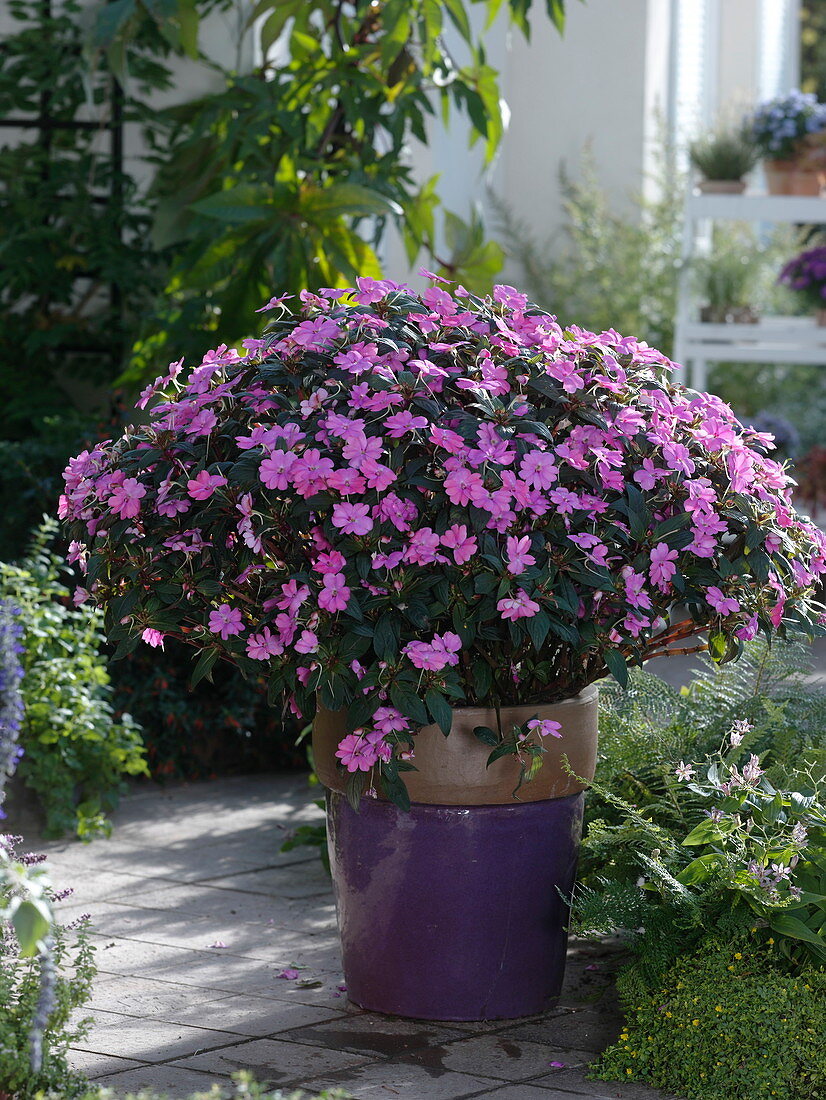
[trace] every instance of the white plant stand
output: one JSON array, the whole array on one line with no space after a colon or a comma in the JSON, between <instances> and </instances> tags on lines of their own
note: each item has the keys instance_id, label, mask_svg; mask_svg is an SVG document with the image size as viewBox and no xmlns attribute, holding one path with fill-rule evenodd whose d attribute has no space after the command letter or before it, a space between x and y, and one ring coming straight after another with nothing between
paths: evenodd
<instances>
[{"instance_id":1,"label":"white plant stand","mask_svg":"<svg viewBox=\"0 0 826 1100\"><path fill-rule=\"evenodd\" d=\"M809 224L826 223L826 198L754 194L732 195L711 195L691 192L686 200L683 246L683 264L680 280L675 334L674 361L686 369L686 380L697 390L707 390L708 364L714 362L735 362L812 364L826 366L826 327L817 325L815 318L771 316L752 324L700 322L698 304L691 288L690 263L701 235L715 220L773 223L794 223Z\"/></svg>"}]
</instances>

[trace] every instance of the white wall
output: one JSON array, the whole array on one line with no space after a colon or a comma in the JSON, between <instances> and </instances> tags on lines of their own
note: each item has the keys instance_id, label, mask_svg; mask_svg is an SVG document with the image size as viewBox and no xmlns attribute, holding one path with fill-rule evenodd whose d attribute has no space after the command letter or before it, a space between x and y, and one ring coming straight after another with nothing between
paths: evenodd
<instances>
[{"instance_id":1,"label":"white wall","mask_svg":"<svg viewBox=\"0 0 826 1100\"><path fill-rule=\"evenodd\" d=\"M494 165L486 169L480 148L468 152L468 125L455 117L448 129L435 122L429 149L415 148L412 159L420 179L440 172L440 194L446 206L464 218L473 203L484 204L486 185L490 185L520 219L535 226L537 238L544 241L559 232L564 220L559 176L562 165L574 179L579 174L584 147L590 146L600 178L620 209L631 211L630 195L643 187L647 144L651 139L650 110L667 92L669 0L589 0L585 3L569 2L565 34L561 36L543 15L544 5L534 5L531 42L499 18L485 40L489 59L500 72L500 85L511 118ZM406 260L397 241L389 239L384 258L392 278L408 276Z\"/></svg>"}]
</instances>

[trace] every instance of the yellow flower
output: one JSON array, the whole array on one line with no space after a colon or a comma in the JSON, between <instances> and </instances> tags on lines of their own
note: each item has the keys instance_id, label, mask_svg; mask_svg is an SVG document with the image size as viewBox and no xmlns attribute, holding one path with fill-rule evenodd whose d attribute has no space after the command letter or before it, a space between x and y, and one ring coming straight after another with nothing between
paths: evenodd
<instances>
[{"instance_id":1,"label":"yellow flower","mask_svg":"<svg viewBox=\"0 0 826 1100\"><path fill-rule=\"evenodd\" d=\"M719 1013L723 1011L723 1007L719 1004L715 1006L715 1011Z\"/></svg>"},{"instance_id":2,"label":"yellow flower","mask_svg":"<svg viewBox=\"0 0 826 1100\"><path fill-rule=\"evenodd\" d=\"M696 1019L692 1020L692 1025L696 1026L700 1023L699 1019Z\"/></svg>"},{"instance_id":3,"label":"yellow flower","mask_svg":"<svg viewBox=\"0 0 826 1100\"><path fill-rule=\"evenodd\" d=\"M740 960L743 958L742 953L738 952L737 951L734 955L735 960ZM774 941L769 941L772 942Z\"/></svg>"},{"instance_id":4,"label":"yellow flower","mask_svg":"<svg viewBox=\"0 0 826 1100\"><path fill-rule=\"evenodd\" d=\"M774 945L775 942L773 938L771 937L767 940L767 944L770 945Z\"/></svg>"}]
</instances>

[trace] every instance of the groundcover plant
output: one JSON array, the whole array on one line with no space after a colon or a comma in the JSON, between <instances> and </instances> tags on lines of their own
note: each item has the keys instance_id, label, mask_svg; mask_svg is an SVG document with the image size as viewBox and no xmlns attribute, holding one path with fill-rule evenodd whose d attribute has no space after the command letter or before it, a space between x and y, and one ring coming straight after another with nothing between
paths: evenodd
<instances>
[{"instance_id":1,"label":"groundcover plant","mask_svg":"<svg viewBox=\"0 0 826 1100\"><path fill-rule=\"evenodd\" d=\"M354 799L377 783L401 806L417 728L434 721L448 734L453 704L549 703L574 695L609 671L622 682L633 665L703 631L716 660L730 660L757 632L822 629L813 588L826 567L825 536L791 509L789 476L768 455L770 437L741 427L725 403L672 382L672 363L646 344L612 331L597 334L561 326L512 287L500 286L485 300L436 284L420 295L389 281L359 278L355 289L324 289L266 303L271 319L263 336L243 341L243 354L222 346L189 371L178 361L140 396L141 409L152 403L150 421L70 461L60 511L74 535L69 557L86 571L85 595L106 609L108 633L122 651L174 635L201 650L193 679L205 676L221 656L255 676L266 670L272 698L284 696L295 711L311 718L316 702L347 713L349 731L337 750ZM480 730L496 754L516 752L531 772L541 761L542 739L559 731L537 718L516 729Z\"/></svg>"}]
</instances>

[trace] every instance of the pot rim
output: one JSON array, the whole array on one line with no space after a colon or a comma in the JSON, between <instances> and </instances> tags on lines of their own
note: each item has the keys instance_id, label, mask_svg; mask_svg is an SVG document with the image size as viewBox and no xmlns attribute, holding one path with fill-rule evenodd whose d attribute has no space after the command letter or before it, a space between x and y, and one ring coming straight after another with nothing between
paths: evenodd
<instances>
[{"instance_id":1,"label":"pot rim","mask_svg":"<svg viewBox=\"0 0 826 1100\"><path fill-rule=\"evenodd\" d=\"M585 706L593 702L598 696L598 688L595 682L583 688L576 696L569 696L554 702L545 702L506 704L499 706L500 713L531 710L536 711L553 707L566 706ZM490 706L456 706L451 708L455 713L470 716L476 714L488 714L495 713L496 707ZM435 723L429 723L427 728Z\"/></svg>"}]
</instances>

